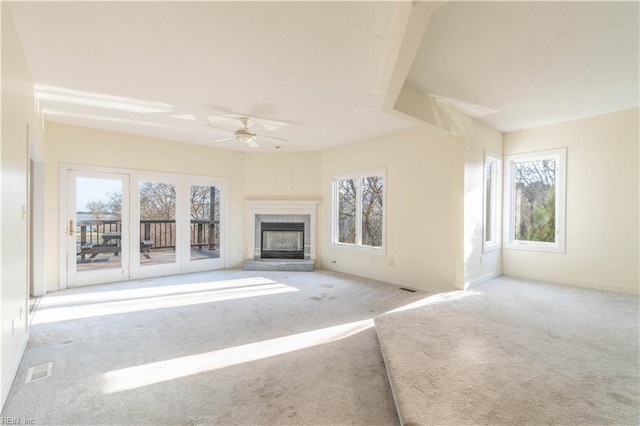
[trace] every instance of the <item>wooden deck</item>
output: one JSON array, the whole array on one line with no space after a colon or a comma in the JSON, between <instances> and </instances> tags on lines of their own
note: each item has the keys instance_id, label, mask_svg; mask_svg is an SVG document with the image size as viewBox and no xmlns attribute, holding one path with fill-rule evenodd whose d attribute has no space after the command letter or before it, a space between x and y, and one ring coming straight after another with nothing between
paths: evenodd
<instances>
[{"instance_id":1,"label":"wooden deck","mask_svg":"<svg viewBox=\"0 0 640 426\"><path fill-rule=\"evenodd\" d=\"M90 262L88 257L84 259L79 255L77 256L76 265L78 271L85 271L116 268L121 267L120 254L116 255L112 252L106 252L104 253L99 253ZM140 265L147 265L169 263L175 262L176 256L175 251L167 249L161 250L152 250L148 253L141 254ZM191 260L211 259L220 258L219 250L214 250L191 248ZM145 258L146 254L150 258Z\"/></svg>"}]
</instances>

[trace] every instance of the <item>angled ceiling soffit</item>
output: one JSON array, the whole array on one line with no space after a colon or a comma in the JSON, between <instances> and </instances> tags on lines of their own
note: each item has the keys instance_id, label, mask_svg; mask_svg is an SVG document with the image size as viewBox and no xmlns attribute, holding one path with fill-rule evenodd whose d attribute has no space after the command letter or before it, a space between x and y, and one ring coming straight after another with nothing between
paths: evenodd
<instances>
[{"instance_id":1,"label":"angled ceiling soffit","mask_svg":"<svg viewBox=\"0 0 640 426\"><path fill-rule=\"evenodd\" d=\"M468 127L471 123L469 117L458 110L452 100L444 99L434 96L418 88L407 81L407 76L424 37L432 16L447 1L423 1L417 2L401 1L396 4L387 54L383 71L381 93L385 94L382 107L383 111L406 119L410 119L418 123L426 123L441 128L445 132L460 136L464 136Z\"/></svg>"}]
</instances>

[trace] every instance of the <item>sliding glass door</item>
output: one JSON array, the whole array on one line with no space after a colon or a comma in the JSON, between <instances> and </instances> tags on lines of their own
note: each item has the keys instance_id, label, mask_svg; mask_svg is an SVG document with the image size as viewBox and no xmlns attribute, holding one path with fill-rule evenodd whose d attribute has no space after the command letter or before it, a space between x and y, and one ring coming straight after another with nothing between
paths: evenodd
<instances>
[{"instance_id":1,"label":"sliding glass door","mask_svg":"<svg viewBox=\"0 0 640 426\"><path fill-rule=\"evenodd\" d=\"M189 248L186 254L185 271L198 271L223 267L224 263L221 257L222 243L221 237L223 233L221 226L221 209L223 205L221 198L221 189L219 183L214 180L204 178L190 183L185 190L189 195L189 209L187 213L189 220L188 229L189 233Z\"/></svg>"},{"instance_id":2,"label":"sliding glass door","mask_svg":"<svg viewBox=\"0 0 640 426\"><path fill-rule=\"evenodd\" d=\"M223 268L225 267L225 217L224 212L227 183L225 179L161 173L126 172L114 173L106 171L78 170L66 165L66 190L67 219L63 223L66 244L65 257L65 276L60 281L70 286L83 285Z\"/></svg>"},{"instance_id":3,"label":"sliding glass door","mask_svg":"<svg viewBox=\"0 0 640 426\"><path fill-rule=\"evenodd\" d=\"M68 220L64 222L67 255L65 260L68 273L68 285L91 284L128 279L129 249L129 215L128 200L129 176L125 174L107 173L99 173L84 171L70 171L67 178L67 200Z\"/></svg>"},{"instance_id":4,"label":"sliding glass door","mask_svg":"<svg viewBox=\"0 0 640 426\"><path fill-rule=\"evenodd\" d=\"M180 228L178 196L180 189L180 183L175 177L156 174L134 176L133 185L136 189L136 193L132 195L132 205L137 206L137 210L132 215L134 240L139 242L139 249L132 263L132 278L139 278L162 275L180 273L180 250L182 243Z\"/></svg>"}]
</instances>

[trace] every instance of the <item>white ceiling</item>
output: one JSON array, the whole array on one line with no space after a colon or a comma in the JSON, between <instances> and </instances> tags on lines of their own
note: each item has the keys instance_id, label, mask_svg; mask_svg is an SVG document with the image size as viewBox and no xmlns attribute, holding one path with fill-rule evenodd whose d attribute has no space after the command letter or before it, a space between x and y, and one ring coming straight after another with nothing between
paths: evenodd
<instances>
[{"instance_id":1,"label":"white ceiling","mask_svg":"<svg viewBox=\"0 0 640 426\"><path fill-rule=\"evenodd\" d=\"M241 124L225 115L235 114L275 120L278 125L254 126L261 147L271 149L280 143L263 135L289 139L283 150L320 150L413 126L416 124L382 111L386 88L385 71L402 46L392 41L402 23L397 12L413 4L409 2L305 2L16 2L9 5L35 81L41 93L41 107L49 120L199 144L227 137ZM513 130L638 106L638 3L568 3L449 2L434 13L412 65L401 78L426 94L453 99L450 104L503 131ZM248 149L234 140L214 145L222 148ZM211 122L230 131L207 126Z\"/></svg>"},{"instance_id":2,"label":"white ceiling","mask_svg":"<svg viewBox=\"0 0 640 426\"><path fill-rule=\"evenodd\" d=\"M504 132L539 126L639 106L639 39L639 2L451 2L434 13L408 76L408 81L426 93L463 102L459 109Z\"/></svg>"}]
</instances>

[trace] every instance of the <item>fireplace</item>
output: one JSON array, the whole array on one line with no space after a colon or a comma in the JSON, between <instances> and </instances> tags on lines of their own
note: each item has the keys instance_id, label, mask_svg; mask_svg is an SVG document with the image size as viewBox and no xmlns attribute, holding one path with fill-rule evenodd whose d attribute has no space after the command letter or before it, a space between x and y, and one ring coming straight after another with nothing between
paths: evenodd
<instances>
[{"instance_id":1,"label":"fireplace","mask_svg":"<svg viewBox=\"0 0 640 426\"><path fill-rule=\"evenodd\" d=\"M310 223L310 215L280 214L257 214L255 217L254 259L266 261L271 260L310 260L310 244L311 240Z\"/></svg>"},{"instance_id":2,"label":"fireplace","mask_svg":"<svg viewBox=\"0 0 640 426\"><path fill-rule=\"evenodd\" d=\"M304 235L305 226L304 222L299 223L295 222L263 222L260 224L261 232L261 244L260 257L264 259L305 259L304 246Z\"/></svg>"},{"instance_id":3,"label":"fireplace","mask_svg":"<svg viewBox=\"0 0 640 426\"><path fill-rule=\"evenodd\" d=\"M246 206L247 257L242 266L247 270L279 270L312 271L315 265L316 253L316 212L319 201L277 200L246 200Z\"/></svg>"}]
</instances>

